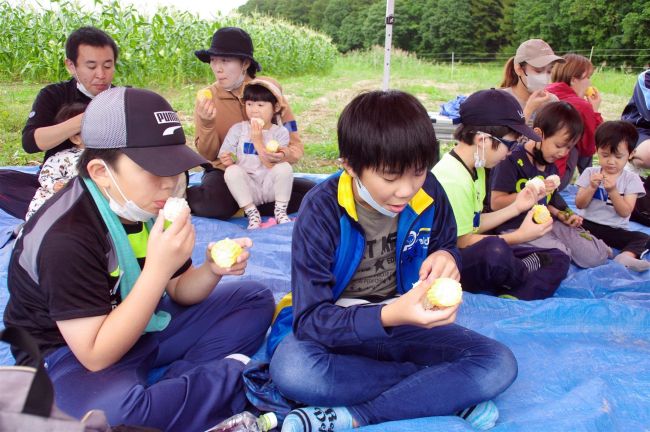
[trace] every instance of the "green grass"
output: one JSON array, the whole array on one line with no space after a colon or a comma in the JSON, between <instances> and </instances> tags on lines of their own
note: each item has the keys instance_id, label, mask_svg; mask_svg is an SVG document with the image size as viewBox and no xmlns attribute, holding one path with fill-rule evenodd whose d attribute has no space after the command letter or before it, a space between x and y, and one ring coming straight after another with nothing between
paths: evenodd
<instances>
[{"instance_id":1,"label":"green grass","mask_svg":"<svg viewBox=\"0 0 650 432\"><path fill-rule=\"evenodd\" d=\"M21 143L22 130L25 124L33 101L42 85L11 83L3 83L0 86L0 166L13 165L22 165L39 164L42 160L42 154L26 154L23 149Z\"/></svg>"},{"instance_id":2,"label":"green grass","mask_svg":"<svg viewBox=\"0 0 650 432\"><path fill-rule=\"evenodd\" d=\"M329 72L299 76L279 76L280 80L296 115L302 139L305 144L305 157L295 166L295 171L327 173L336 169L335 161L338 154L336 142L336 121L343 107L360 91L381 88L383 73L383 50L375 49L369 52L358 52L338 57ZM416 95L429 111L439 111L440 104L460 94L467 94L480 89L498 86L501 80L502 66L497 64L456 64L452 72L450 65L427 63L405 53L397 51L393 53L391 75L391 88L407 91ZM20 134L34 98L42 85L11 83L2 83L0 93L0 165L26 164L33 160L39 160L41 155L25 155L20 144ZM619 117L632 92L636 77L630 74L610 71L596 73L593 82L603 95L601 110L605 119L612 120ZM194 131L192 116L195 92L208 82L172 85L166 84L158 85L154 83L148 87L165 96L179 112L184 124L188 142L192 141ZM451 147L449 143L443 144L443 151Z\"/></svg>"}]
</instances>

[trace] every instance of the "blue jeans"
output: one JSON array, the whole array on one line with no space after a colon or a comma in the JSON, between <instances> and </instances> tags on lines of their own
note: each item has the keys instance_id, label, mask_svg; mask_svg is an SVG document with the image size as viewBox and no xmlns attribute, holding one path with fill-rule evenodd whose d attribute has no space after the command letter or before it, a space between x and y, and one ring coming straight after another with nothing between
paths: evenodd
<instances>
[{"instance_id":1,"label":"blue jeans","mask_svg":"<svg viewBox=\"0 0 650 432\"><path fill-rule=\"evenodd\" d=\"M104 409L111 425L124 424L147 426L170 431L184 431L203 430L246 408L247 403L241 377L244 364L236 360L223 358L232 353L254 354L261 344L274 312L274 302L271 292L258 283L248 281L219 284L204 302L188 307L175 304L168 296L163 299L159 308L171 312L172 320L164 331L146 334L116 363L102 371L90 372L82 366L68 347L62 347L47 356L46 361L48 373L54 384L57 405L64 411L79 418L90 409ZM153 384L147 385L148 373L161 366L167 366L161 378Z\"/></svg>"},{"instance_id":2,"label":"blue jeans","mask_svg":"<svg viewBox=\"0 0 650 432\"><path fill-rule=\"evenodd\" d=\"M310 405L333 407L346 405L360 425L366 425L398 420L451 414L475 404L495 397L509 387L517 376L517 364L513 354L505 345L455 324L430 329L402 326L388 329L388 337L359 345L329 349L317 342L297 340L293 334L287 336L280 344L271 361L270 373L280 392L288 398Z\"/></svg>"}]
</instances>

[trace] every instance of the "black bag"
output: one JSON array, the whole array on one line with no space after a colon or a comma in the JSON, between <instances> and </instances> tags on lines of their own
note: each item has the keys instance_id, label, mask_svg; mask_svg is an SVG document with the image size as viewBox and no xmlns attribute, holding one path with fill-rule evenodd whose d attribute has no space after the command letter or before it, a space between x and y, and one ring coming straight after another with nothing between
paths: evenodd
<instances>
[{"instance_id":1,"label":"black bag","mask_svg":"<svg viewBox=\"0 0 650 432\"><path fill-rule=\"evenodd\" d=\"M34 339L23 329L10 327L0 331L0 341L8 343L27 353L31 360L34 367L22 366L0 366L0 432L33 431L64 432L155 432L160 430L152 428L122 425L111 428L103 411L99 410L92 410L86 413L81 420L76 419L61 411L54 403L54 391L52 383L45 369L41 353Z\"/></svg>"},{"instance_id":2,"label":"black bag","mask_svg":"<svg viewBox=\"0 0 650 432\"><path fill-rule=\"evenodd\" d=\"M54 393L52 384L46 372L38 346L28 333L18 328L7 328L0 333L0 340L17 347L27 353L33 362L34 367L20 366L6 366L0 367L0 431L15 431L110 432L111 429L103 412L98 410L89 411L80 421L64 413L54 405Z\"/></svg>"},{"instance_id":3,"label":"black bag","mask_svg":"<svg viewBox=\"0 0 650 432\"><path fill-rule=\"evenodd\" d=\"M637 199L636 203L630 218L631 220L642 224L646 226L650 226L650 175L644 179L644 186L646 194L644 197Z\"/></svg>"}]
</instances>

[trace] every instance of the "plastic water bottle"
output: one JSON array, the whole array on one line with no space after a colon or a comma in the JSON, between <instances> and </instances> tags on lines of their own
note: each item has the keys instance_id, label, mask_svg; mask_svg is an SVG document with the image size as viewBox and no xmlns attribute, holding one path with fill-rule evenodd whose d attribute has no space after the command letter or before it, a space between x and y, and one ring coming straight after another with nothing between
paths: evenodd
<instances>
[{"instance_id":1,"label":"plastic water bottle","mask_svg":"<svg viewBox=\"0 0 650 432\"><path fill-rule=\"evenodd\" d=\"M277 426L277 418L273 411L262 415L258 418L256 417L248 411L244 411L229 418L204 432L265 432L269 431Z\"/></svg>"}]
</instances>

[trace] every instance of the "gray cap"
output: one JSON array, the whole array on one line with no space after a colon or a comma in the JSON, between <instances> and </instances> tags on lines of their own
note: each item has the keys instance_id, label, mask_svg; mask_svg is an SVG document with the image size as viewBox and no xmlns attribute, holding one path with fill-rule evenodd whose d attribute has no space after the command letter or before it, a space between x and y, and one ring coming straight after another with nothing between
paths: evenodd
<instances>
[{"instance_id":1,"label":"gray cap","mask_svg":"<svg viewBox=\"0 0 650 432\"><path fill-rule=\"evenodd\" d=\"M161 96L149 90L121 87L114 87L99 94L90 102L83 116L81 128L81 138L86 148L101 149L120 149L131 159L144 169L158 176L171 176L179 174L199 165L209 162L188 147L179 117L166 100Z\"/></svg>"}]
</instances>

